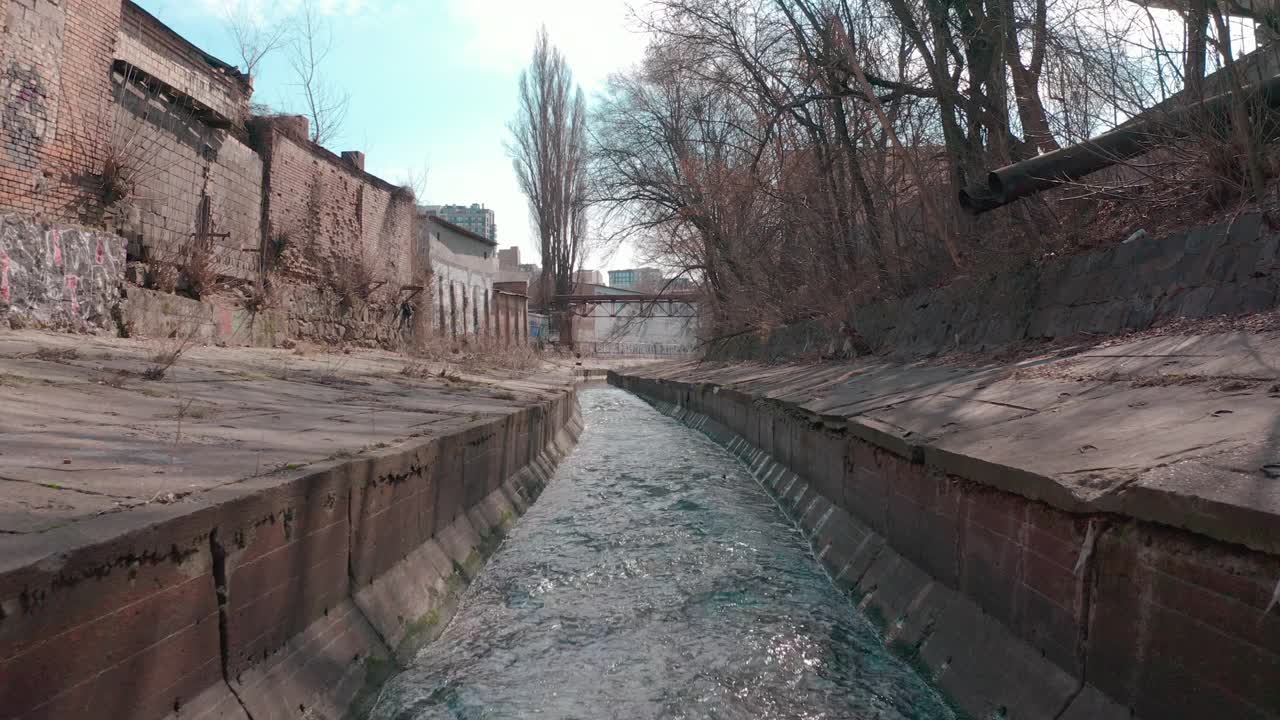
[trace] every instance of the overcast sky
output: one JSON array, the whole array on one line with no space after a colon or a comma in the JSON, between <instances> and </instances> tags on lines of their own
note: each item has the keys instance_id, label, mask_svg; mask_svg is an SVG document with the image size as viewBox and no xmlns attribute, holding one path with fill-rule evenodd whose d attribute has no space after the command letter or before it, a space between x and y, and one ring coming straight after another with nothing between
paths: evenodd
<instances>
[{"instance_id":1,"label":"overcast sky","mask_svg":"<svg viewBox=\"0 0 1280 720\"><path fill-rule=\"evenodd\" d=\"M352 96L351 108L342 137L329 145L331 150L361 150L367 153L366 169L392 182L402 182L407 173L429 167L425 204L484 204L495 211L500 245L519 245L524 262L538 262L527 211L504 147L508 123L515 114L518 73L528 63L537 29L545 23L553 41L565 53L577 78L589 94L600 89L607 76L640 60L645 37L634 32L625 0L318 0L334 30L335 48L328 60L328 76ZM236 65L239 56L224 26L227 12L245 12L268 26L282 22L296 9L297 0L135 0L139 4L203 50ZM285 52L275 54L264 63L255 84L255 101L285 112L301 108ZM587 266L622 268L633 262L625 247L604 265L598 257Z\"/></svg>"}]
</instances>

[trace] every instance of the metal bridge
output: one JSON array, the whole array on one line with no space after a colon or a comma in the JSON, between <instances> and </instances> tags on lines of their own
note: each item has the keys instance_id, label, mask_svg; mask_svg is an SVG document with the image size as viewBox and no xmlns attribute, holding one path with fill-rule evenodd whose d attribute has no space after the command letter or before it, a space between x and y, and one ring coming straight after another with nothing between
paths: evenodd
<instances>
[{"instance_id":1,"label":"metal bridge","mask_svg":"<svg viewBox=\"0 0 1280 720\"><path fill-rule=\"evenodd\" d=\"M590 318L694 318L698 315L696 305L702 295L693 291L660 294L590 295L555 295L552 302L555 306L563 308L579 317Z\"/></svg>"}]
</instances>

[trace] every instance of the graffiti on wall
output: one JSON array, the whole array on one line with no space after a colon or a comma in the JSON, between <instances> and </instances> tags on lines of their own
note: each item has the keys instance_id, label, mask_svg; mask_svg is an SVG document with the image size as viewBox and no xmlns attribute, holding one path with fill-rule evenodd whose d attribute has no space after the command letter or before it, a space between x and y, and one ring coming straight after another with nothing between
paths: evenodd
<instances>
[{"instance_id":1,"label":"graffiti on wall","mask_svg":"<svg viewBox=\"0 0 1280 720\"><path fill-rule=\"evenodd\" d=\"M0 215L0 317L20 317L28 323L47 327L86 330L106 328L112 321L112 310L118 305L125 267L125 238L104 232L40 223L18 215Z\"/></svg>"}]
</instances>

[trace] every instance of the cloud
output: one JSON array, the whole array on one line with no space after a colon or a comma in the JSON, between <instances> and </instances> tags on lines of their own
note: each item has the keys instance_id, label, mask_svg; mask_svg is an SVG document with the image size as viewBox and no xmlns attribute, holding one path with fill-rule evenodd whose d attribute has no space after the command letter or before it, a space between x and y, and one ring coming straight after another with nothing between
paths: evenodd
<instances>
[{"instance_id":1,"label":"cloud","mask_svg":"<svg viewBox=\"0 0 1280 720\"><path fill-rule=\"evenodd\" d=\"M466 61L494 70L510 72L517 71L529 62L536 33L544 23L552 40L565 55L580 82L588 86L600 82L610 73L634 63L642 57L645 45L644 36L631 31L630 3L625 0L499 0L492 2L477 2L473 0L448 0L448 14L463 33L462 50Z\"/></svg>"}]
</instances>

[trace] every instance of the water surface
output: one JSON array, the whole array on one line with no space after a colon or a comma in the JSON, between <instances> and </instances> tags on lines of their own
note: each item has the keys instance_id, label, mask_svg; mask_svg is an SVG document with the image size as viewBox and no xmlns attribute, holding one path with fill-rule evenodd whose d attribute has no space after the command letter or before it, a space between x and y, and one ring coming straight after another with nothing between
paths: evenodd
<instances>
[{"instance_id":1,"label":"water surface","mask_svg":"<svg viewBox=\"0 0 1280 720\"><path fill-rule=\"evenodd\" d=\"M798 531L732 456L703 436L662 415L633 396L617 389L589 389L579 393L587 431L540 499L520 521L466 593L459 611L440 639L422 651L411 667L386 686L372 716L381 720L524 718L617 718L941 720L956 718L936 692L884 648L876 632L828 582Z\"/></svg>"}]
</instances>

